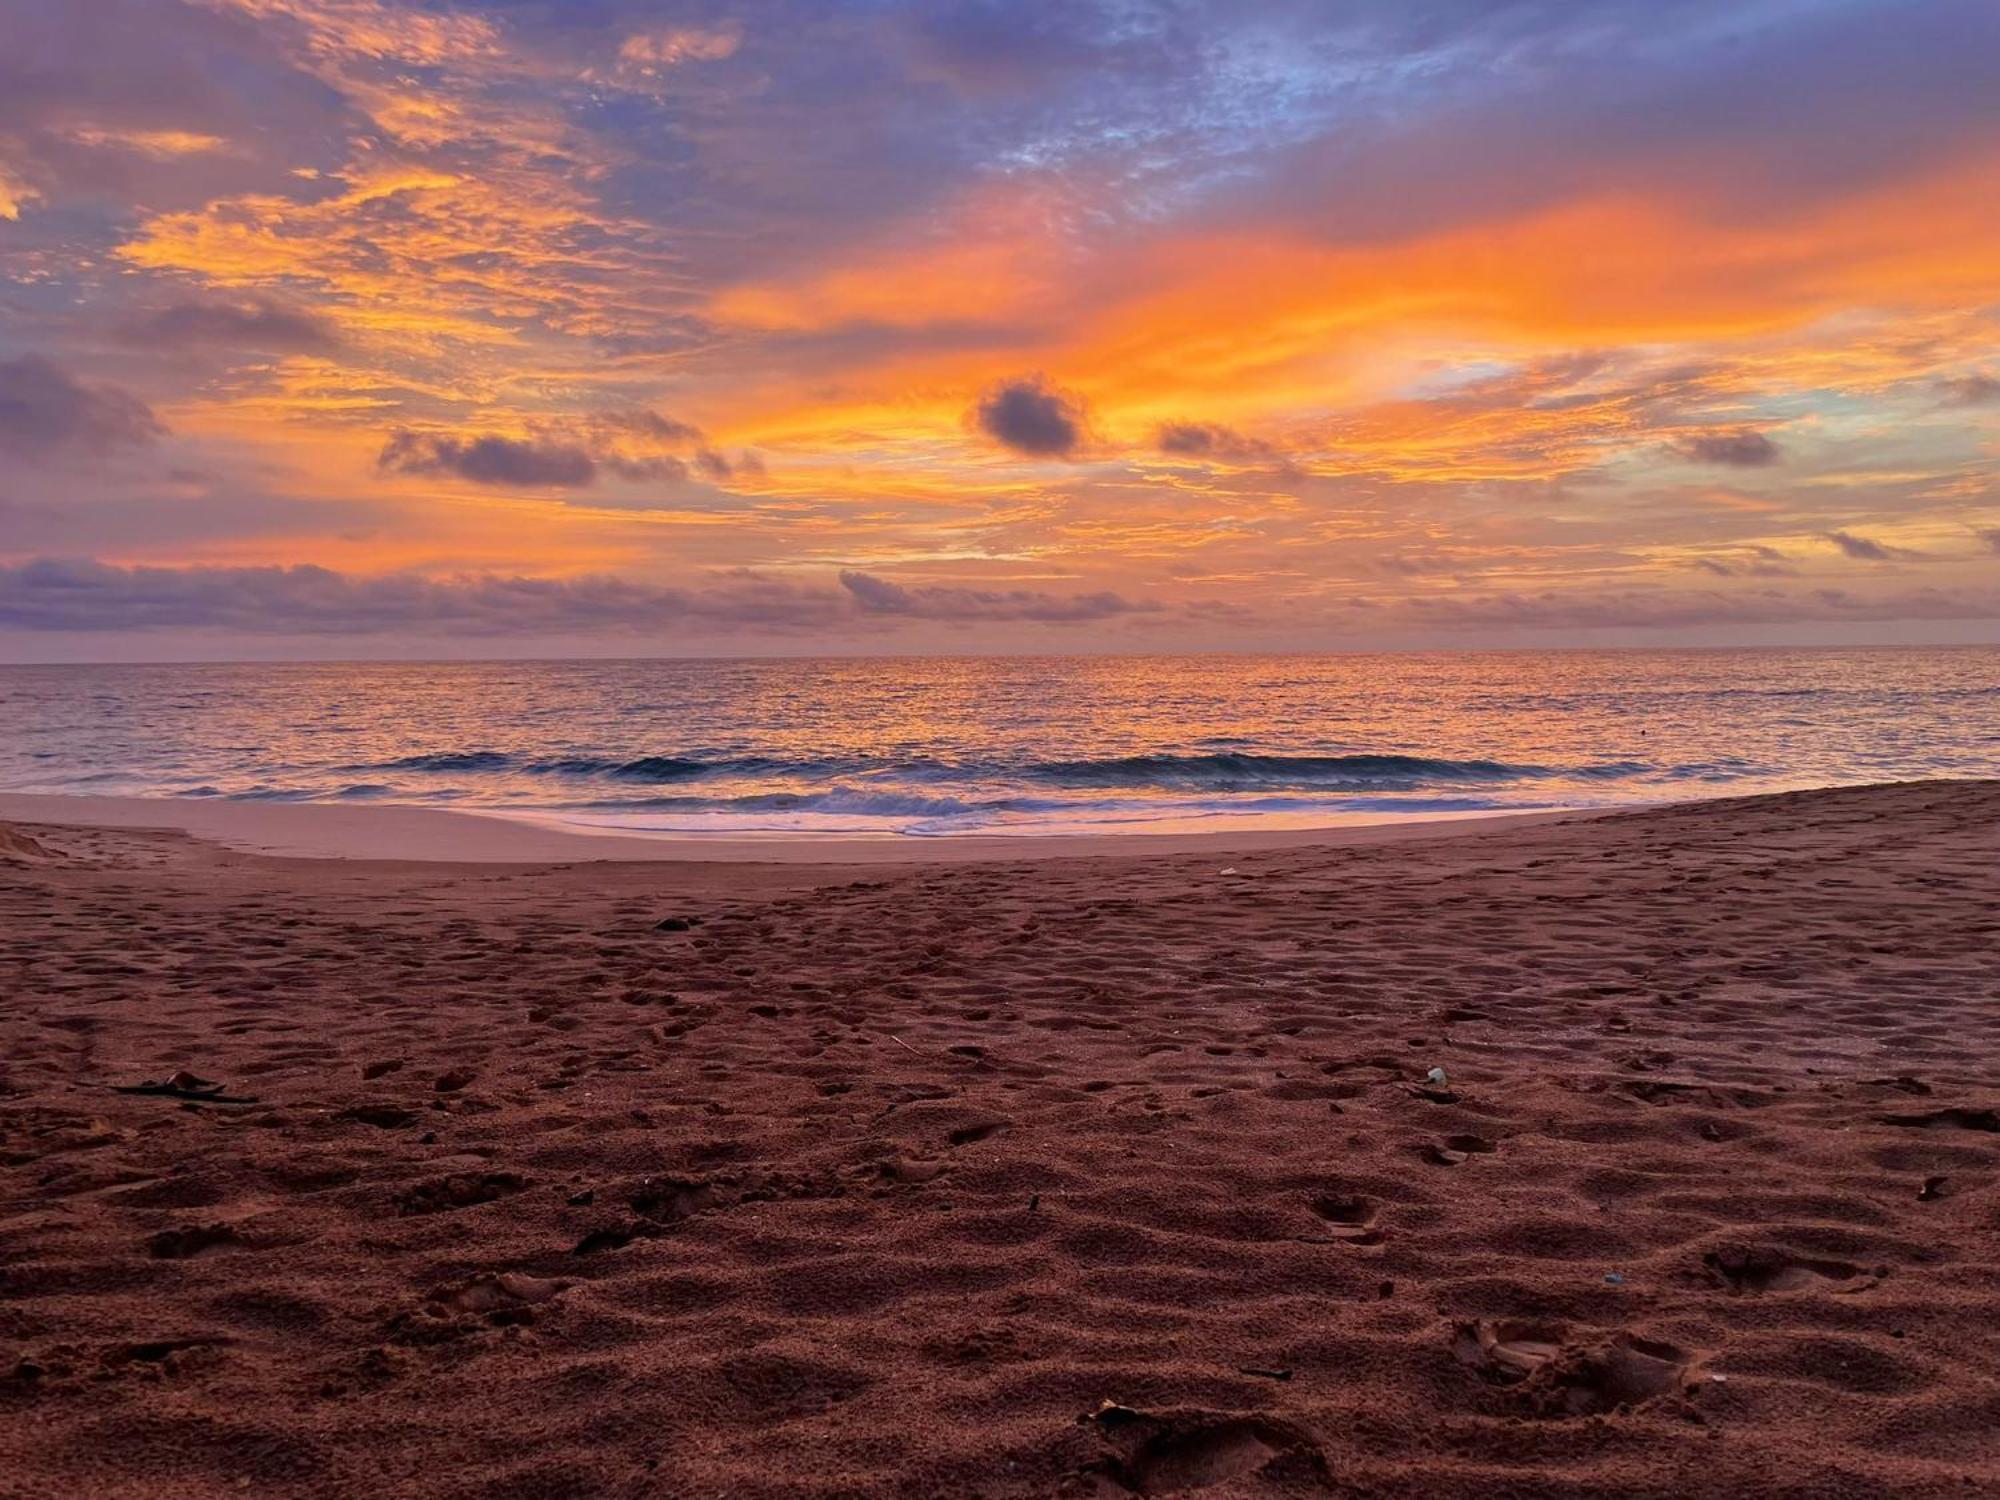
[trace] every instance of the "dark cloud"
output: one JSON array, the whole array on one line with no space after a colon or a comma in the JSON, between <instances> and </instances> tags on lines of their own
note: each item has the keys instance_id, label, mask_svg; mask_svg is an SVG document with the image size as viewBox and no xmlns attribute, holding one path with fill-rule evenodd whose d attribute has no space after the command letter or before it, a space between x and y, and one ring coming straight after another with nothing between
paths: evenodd
<instances>
[{"instance_id":1,"label":"dark cloud","mask_svg":"<svg viewBox=\"0 0 2000 1500\"><path fill-rule=\"evenodd\" d=\"M847 598L834 592L738 574L698 589L661 587L608 577L553 579L484 575L437 580L401 575L359 579L318 567L116 567L94 562L43 559L0 569L0 628L42 631L137 631L178 628L217 629L252 635L368 635L397 632L489 636L597 632L644 633L676 630L821 629L853 614Z\"/></svg>"},{"instance_id":2,"label":"dark cloud","mask_svg":"<svg viewBox=\"0 0 2000 1500\"><path fill-rule=\"evenodd\" d=\"M1907 552L1843 530L1837 530L1827 534L1827 540L1849 558L1870 561L1890 561L1900 556L1908 556Z\"/></svg>"},{"instance_id":3,"label":"dark cloud","mask_svg":"<svg viewBox=\"0 0 2000 1500\"><path fill-rule=\"evenodd\" d=\"M1763 433L1750 429L1698 433L1683 439L1675 445L1677 452L1689 462L1747 468L1771 466L1782 458L1782 450L1778 444Z\"/></svg>"},{"instance_id":4,"label":"dark cloud","mask_svg":"<svg viewBox=\"0 0 2000 1500\"><path fill-rule=\"evenodd\" d=\"M671 455L656 455L644 457L631 457L616 453L602 453L594 456L593 461L602 468L624 479L637 481L646 480L681 480L687 477L689 470L687 463Z\"/></svg>"},{"instance_id":5,"label":"dark cloud","mask_svg":"<svg viewBox=\"0 0 2000 1500\"><path fill-rule=\"evenodd\" d=\"M1133 614L1159 612L1161 605L1129 600L1109 591L1063 596L1027 590L990 591L958 586L929 586L910 588L863 572L843 570L838 579L864 612L940 621L1033 621L1057 623L1085 622Z\"/></svg>"},{"instance_id":6,"label":"dark cloud","mask_svg":"<svg viewBox=\"0 0 2000 1500\"><path fill-rule=\"evenodd\" d=\"M402 431L393 435L378 456L378 467L390 472L453 475L479 484L504 487L574 489L592 487L604 473L629 481L684 481L693 467L714 482L743 473L762 474L762 461L746 452L733 461L705 445L700 428L655 412L631 409L549 422L523 438ZM694 448L691 461L657 449L661 447Z\"/></svg>"},{"instance_id":7,"label":"dark cloud","mask_svg":"<svg viewBox=\"0 0 2000 1500\"><path fill-rule=\"evenodd\" d=\"M340 342L323 318L261 298L239 301L182 302L143 313L120 326L119 335L123 342L169 353L188 347L241 348L273 353L309 353L334 351Z\"/></svg>"},{"instance_id":8,"label":"dark cloud","mask_svg":"<svg viewBox=\"0 0 2000 1500\"><path fill-rule=\"evenodd\" d=\"M529 488L581 488L596 482L598 465L586 449L576 444L486 436L464 439L441 434L395 433L379 455L378 464L383 470L412 474L453 475L481 485Z\"/></svg>"},{"instance_id":9,"label":"dark cloud","mask_svg":"<svg viewBox=\"0 0 2000 1500\"><path fill-rule=\"evenodd\" d=\"M2000 403L2000 379L1982 372L1975 372L1966 375L1941 380L1938 384L1947 404L1955 406L1978 406Z\"/></svg>"},{"instance_id":10,"label":"dark cloud","mask_svg":"<svg viewBox=\"0 0 2000 1500\"><path fill-rule=\"evenodd\" d=\"M664 587L604 576L560 580L484 574L441 579L402 575L355 577L312 565L284 567L118 567L91 560L40 559L0 569L0 629L44 631L144 631L158 629L214 629L252 635L371 635L396 633L478 635L559 635L578 632L818 630L892 619L1085 623L1121 616L1160 613L1161 606L1102 593L1061 596L1032 591L989 591L953 586L904 587L859 571L840 574L841 590L776 580L745 570L713 577L699 587Z\"/></svg>"},{"instance_id":11,"label":"dark cloud","mask_svg":"<svg viewBox=\"0 0 2000 1500\"><path fill-rule=\"evenodd\" d=\"M1155 434L1154 443L1159 452L1179 457L1237 460L1267 459L1277 452L1270 444L1250 438L1224 425L1190 422L1171 422L1160 425Z\"/></svg>"},{"instance_id":12,"label":"dark cloud","mask_svg":"<svg viewBox=\"0 0 2000 1500\"><path fill-rule=\"evenodd\" d=\"M2000 528L1991 528L1978 531L1974 534L1988 549L1996 554L2000 554Z\"/></svg>"},{"instance_id":13,"label":"dark cloud","mask_svg":"<svg viewBox=\"0 0 2000 1500\"><path fill-rule=\"evenodd\" d=\"M588 424L599 433L633 436L669 446L699 443L704 435L700 428L661 413L645 409L632 409L595 414Z\"/></svg>"},{"instance_id":14,"label":"dark cloud","mask_svg":"<svg viewBox=\"0 0 2000 1500\"><path fill-rule=\"evenodd\" d=\"M1390 613L1408 622L1449 628L1562 630L1663 629L1745 625L1788 625L1814 623L2000 619L2000 590L1930 588L1887 594L1860 594L1833 588L1793 591L1772 587L1744 589L1611 591L1468 594L1402 600Z\"/></svg>"},{"instance_id":15,"label":"dark cloud","mask_svg":"<svg viewBox=\"0 0 2000 1500\"><path fill-rule=\"evenodd\" d=\"M47 358L29 355L10 361L0 361L0 451L37 462L92 455L148 444L165 431L144 401L118 387L80 383Z\"/></svg>"},{"instance_id":16,"label":"dark cloud","mask_svg":"<svg viewBox=\"0 0 2000 1500\"><path fill-rule=\"evenodd\" d=\"M975 407L971 416L976 426L1000 444L1021 454L1038 457L1069 457L1082 442L1086 418L1081 401L1051 385L1043 376L1035 375L1000 382L987 390Z\"/></svg>"},{"instance_id":17,"label":"dark cloud","mask_svg":"<svg viewBox=\"0 0 2000 1500\"><path fill-rule=\"evenodd\" d=\"M1720 577L1778 577L1795 576L1796 570L1784 564L1782 553L1768 547L1752 546L1742 550L1746 555L1725 557L1705 556L1691 559L1686 566Z\"/></svg>"}]
</instances>

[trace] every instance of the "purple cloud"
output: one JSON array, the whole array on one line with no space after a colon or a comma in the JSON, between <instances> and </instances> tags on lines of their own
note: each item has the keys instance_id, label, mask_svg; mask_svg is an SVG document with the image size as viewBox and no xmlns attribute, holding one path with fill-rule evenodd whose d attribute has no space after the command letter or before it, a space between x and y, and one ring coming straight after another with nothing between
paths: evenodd
<instances>
[{"instance_id":1,"label":"purple cloud","mask_svg":"<svg viewBox=\"0 0 2000 1500\"><path fill-rule=\"evenodd\" d=\"M1003 381L990 388L973 409L974 424L998 443L1021 454L1036 457L1069 457L1081 443L1085 424L1084 408L1077 398L1057 389L1039 375Z\"/></svg>"},{"instance_id":2,"label":"purple cloud","mask_svg":"<svg viewBox=\"0 0 2000 1500\"><path fill-rule=\"evenodd\" d=\"M289 567L116 567L89 560L40 559L0 570L0 628L42 631L140 631L168 628L211 628L251 635L371 635L397 632L483 636L606 632L642 634L678 630L800 630L824 627L852 614L852 605L837 593L740 574L699 588L660 587L611 577L544 579L491 574L432 580L403 574L360 579L308 564Z\"/></svg>"},{"instance_id":3,"label":"purple cloud","mask_svg":"<svg viewBox=\"0 0 2000 1500\"><path fill-rule=\"evenodd\" d=\"M125 322L117 331L125 343L172 352L189 346L238 348L277 353L312 353L333 351L341 342L327 322L316 315L266 299L252 298L239 301L186 301L148 311Z\"/></svg>"},{"instance_id":4,"label":"purple cloud","mask_svg":"<svg viewBox=\"0 0 2000 1500\"><path fill-rule=\"evenodd\" d=\"M1276 452L1272 445L1246 436L1229 427L1217 424L1190 422L1171 422L1160 425L1155 434L1154 445L1160 452L1177 457L1246 460L1271 458Z\"/></svg>"},{"instance_id":5,"label":"purple cloud","mask_svg":"<svg viewBox=\"0 0 2000 1500\"><path fill-rule=\"evenodd\" d=\"M146 445L165 431L145 402L118 387L79 382L51 361L37 354L0 363L0 451L38 462L100 454L105 451Z\"/></svg>"},{"instance_id":6,"label":"purple cloud","mask_svg":"<svg viewBox=\"0 0 2000 1500\"><path fill-rule=\"evenodd\" d=\"M386 471L424 475L452 475L481 485L528 488L581 488L596 483L597 465L589 453L579 445L487 436L465 439L445 435L402 432L393 436L378 457L378 466Z\"/></svg>"},{"instance_id":7,"label":"purple cloud","mask_svg":"<svg viewBox=\"0 0 2000 1500\"><path fill-rule=\"evenodd\" d=\"M1894 548L1871 539L1843 530L1837 530L1827 534L1827 540L1839 549L1843 554L1852 559L1870 561L1889 561L1913 555L1904 549Z\"/></svg>"},{"instance_id":8,"label":"purple cloud","mask_svg":"<svg viewBox=\"0 0 2000 1500\"><path fill-rule=\"evenodd\" d=\"M843 570L838 579L865 613L942 621L1031 621L1072 623L1107 619L1122 615L1159 612L1159 604L1128 600L1110 591L1062 596L1030 590L990 591L958 586L929 586L910 588L863 572Z\"/></svg>"},{"instance_id":9,"label":"purple cloud","mask_svg":"<svg viewBox=\"0 0 2000 1500\"><path fill-rule=\"evenodd\" d=\"M1763 433L1750 429L1701 433L1682 439L1675 449L1690 462L1743 468L1771 466L1782 458L1782 450L1777 443Z\"/></svg>"},{"instance_id":10,"label":"purple cloud","mask_svg":"<svg viewBox=\"0 0 2000 1500\"><path fill-rule=\"evenodd\" d=\"M1959 406L1979 406L2000 403L2000 379L1983 372L1974 372L1966 375L1944 379L1938 383L1948 405Z\"/></svg>"}]
</instances>

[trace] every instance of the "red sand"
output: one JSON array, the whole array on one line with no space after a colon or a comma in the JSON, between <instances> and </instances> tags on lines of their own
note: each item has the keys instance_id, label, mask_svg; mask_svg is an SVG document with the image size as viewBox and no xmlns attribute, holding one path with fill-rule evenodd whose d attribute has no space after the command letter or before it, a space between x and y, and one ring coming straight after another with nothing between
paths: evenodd
<instances>
[{"instance_id":1,"label":"red sand","mask_svg":"<svg viewBox=\"0 0 2000 1500\"><path fill-rule=\"evenodd\" d=\"M1388 844L930 868L619 864L532 867L292 860L226 852L178 834L28 828L49 858L0 862L0 1495L513 1497L1231 1495L1897 1497L2000 1493L2000 784L1936 783L1733 801ZM243 1105L113 1091L181 1071L220 1081Z\"/></svg>"}]
</instances>

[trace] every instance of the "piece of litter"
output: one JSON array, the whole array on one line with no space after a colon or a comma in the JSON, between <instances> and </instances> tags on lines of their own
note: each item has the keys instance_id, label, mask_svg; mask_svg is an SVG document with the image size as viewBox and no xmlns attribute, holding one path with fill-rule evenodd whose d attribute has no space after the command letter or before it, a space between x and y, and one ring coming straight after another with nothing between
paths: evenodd
<instances>
[{"instance_id":1,"label":"piece of litter","mask_svg":"<svg viewBox=\"0 0 2000 1500\"><path fill-rule=\"evenodd\" d=\"M1604 1280L1607 1284L1616 1285L1620 1285L1624 1284L1625 1279L1622 1274L1614 1272L1605 1274Z\"/></svg>"},{"instance_id":2,"label":"piece of litter","mask_svg":"<svg viewBox=\"0 0 2000 1500\"><path fill-rule=\"evenodd\" d=\"M1218 873L1225 876L1231 875L1235 875L1239 873L1234 867L1222 868Z\"/></svg>"},{"instance_id":3,"label":"piece of litter","mask_svg":"<svg viewBox=\"0 0 2000 1500\"><path fill-rule=\"evenodd\" d=\"M1427 1082L1435 1086L1442 1086L1448 1082L1448 1076L1446 1070L1440 1066L1434 1066L1428 1070L1426 1076Z\"/></svg>"}]
</instances>

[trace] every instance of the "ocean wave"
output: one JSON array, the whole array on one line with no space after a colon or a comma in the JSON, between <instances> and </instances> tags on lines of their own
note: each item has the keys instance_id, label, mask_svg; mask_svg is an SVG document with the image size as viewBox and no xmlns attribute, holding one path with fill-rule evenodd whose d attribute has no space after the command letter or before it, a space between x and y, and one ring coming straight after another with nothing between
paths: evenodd
<instances>
[{"instance_id":1,"label":"ocean wave","mask_svg":"<svg viewBox=\"0 0 2000 1500\"><path fill-rule=\"evenodd\" d=\"M938 787L1024 783L1068 790L1247 791L1278 789L1406 789L1435 785L1488 785L1557 778L1607 780L1642 776L1655 768L1629 761L1560 767L1477 758L1454 759L1387 753L1329 755L1219 750L1206 753L1154 753L1090 759L1041 760L839 756L783 758L754 755L535 756L482 750L426 753L341 769L349 772L504 773L550 780L607 781L666 786L714 779L822 783L841 777ZM791 808L801 796L851 794L851 789L832 785L821 790L772 792Z\"/></svg>"},{"instance_id":2,"label":"ocean wave","mask_svg":"<svg viewBox=\"0 0 2000 1500\"><path fill-rule=\"evenodd\" d=\"M654 783L667 783L724 775L744 776L827 773L852 764L845 760L790 762L769 757L749 756L705 760L678 756L652 755L629 759L574 757L532 761L520 768L533 775L568 775Z\"/></svg>"},{"instance_id":3,"label":"ocean wave","mask_svg":"<svg viewBox=\"0 0 2000 1500\"><path fill-rule=\"evenodd\" d=\"M1211 790L1281 786L1388 788L1440 783L1492 783L1560 777L1619 778L1641 774L1649 768L1631 761L1565 768L1515 764L1483 759L1455 760L1396 754L1309 755L1231 752L1195 755L1145 755L1041 763L1030 768L1028 774L1047 783L1078 788L1151 786Z\"/></svg>"},{"instance_id":4,"label":"ocean wave","mask_svg":"<svg viewBox=\"0 0 2000 1500\"><path fill-rule=\"evenodd\" d=\"M490 751L426 753L340 768L352 772L377 771L414 771L459 772L495 771L511 768L513 762L512 757L502 752Z\"/></svg>"},{"instance_id":5,"label":"ocean wave","mask_svg":"<svg viewBox=\"0 0 2000 1500\"><path fill-rule=\"evenodd\" d=\"M490 773L509 772L542 777L573 777L668 783L718 775L745 775L829 772L852 762L836 760L792 762L757 756L728 757L708 760L668 755L649 755L630 758L585 756L524 757L504 752L483 750L426 753L340 768L349 772L383 772Z\"/></svg>"},{"instance_id":6,"label":"ocean wave","mask_svg":"<svg viewBox=\"0 0 2000 1500\"><path fill-rule=\"evenodd\" d=\"M579 810L637 813L676 812L729 815L768 813L822 813L891 818L933 818L1055 808L1066 804L1017 798L974 800L837 786L820 791L755 793L732 797L668 796L646 798L606 799L579 804Z\"/></svg>"}]
</instances>

